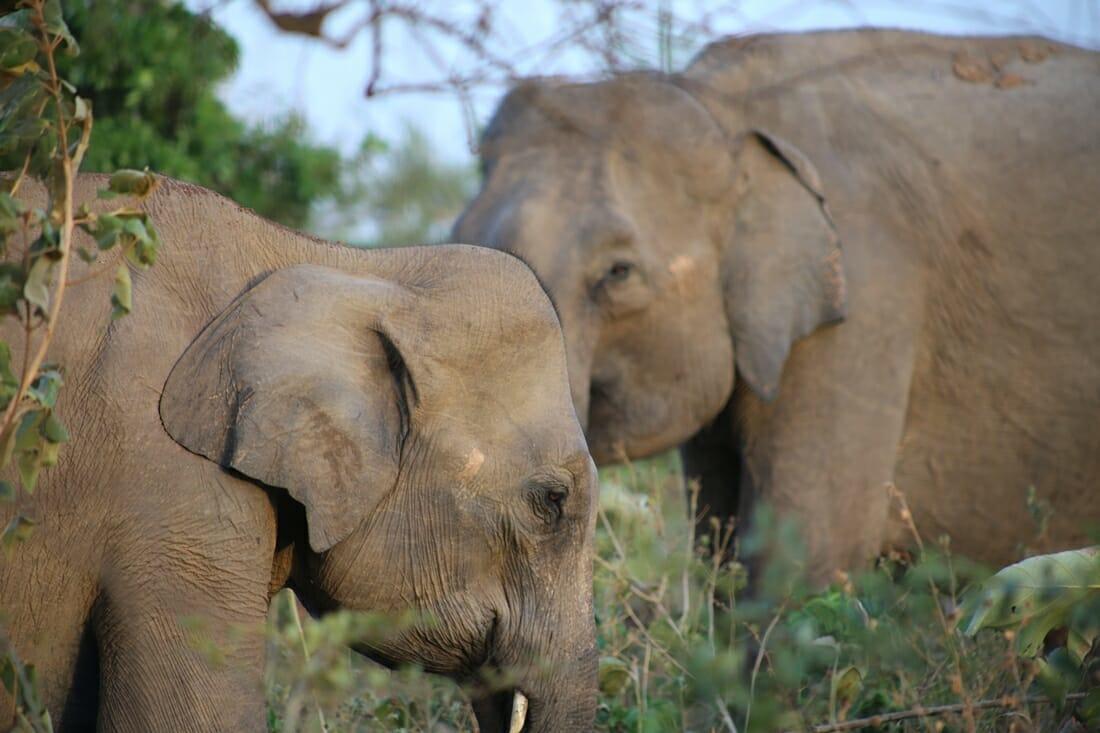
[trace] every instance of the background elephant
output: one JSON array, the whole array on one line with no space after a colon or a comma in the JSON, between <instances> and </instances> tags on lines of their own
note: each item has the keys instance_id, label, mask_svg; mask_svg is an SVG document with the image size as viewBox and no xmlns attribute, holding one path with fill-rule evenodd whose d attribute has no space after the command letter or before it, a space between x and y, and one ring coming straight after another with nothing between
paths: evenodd
<instances>
[{"instance_id":1,"label":"background elephant","mask_svg":"<svg viewBox=\"0 0 1100 733\"><path fill-rule=\"evenodd\" d=\"M812 571L819 579L911 538L891 510L886 485L895 483L908 498L918 527L928 538L951 534L955 550L985 561L1007 563L1036 532L1024 503L1029 486L1055 507L1045 545L1084 543L1086 525L1100 519L1100 431L1100 328L1100 55L1035 39L948 38L914 33L863 30L731 39L709 46L681 75L631 74L592 84L525 83L507 95L484 135L482 190L455 225L454 237L515 253L532 266L554 301L565 332L573 395L597 462L644 456L682 443L688 471L703 476L702 505L724 515L761 498L803 523Z\"/></svg>"},{"instance_id":2,"label":"background elephant","mask_svg":"<svg viewBox=\"0 0 1100 733\"><path fill-rule=\"evenodd\" d=\"M110 306L102 288L73 288L64 307L71 313L50 354L68 369L59 414L70 427L74 441L29 500L1 507L5 524L16 508L42 521L33 536L0 565L0 603L13 644L24 659L37 665L43 693L62 730L100 730L266 730L261 690L263 623L272 592L289 585L312 611L346 608L397 614L411 609L427 618L383 640L364 641L359 650L385 663L416 662L435 672L467 680L485 666L515 670L515 685L530 698L526 731L588 730L594 714L596 673L590 570L594 524L594 469L569 397L564 349L553 308L529 270L513 257L467 246L353 251L278 227L206 190L166 180L147 204L164 242L156 267L135 277L135 314L109 325ZM204 619L212 642L230 651L226 665L213 667L190 648L180 617ZM499 693L474 704L483 731L508 731L511 694ZM93 200L105 177L81 178L77 201ZM0 723L11 720L10 699L0 698ZM242 624L258 632L235 641L231 631Z\"/></svg>"}]
</instances>

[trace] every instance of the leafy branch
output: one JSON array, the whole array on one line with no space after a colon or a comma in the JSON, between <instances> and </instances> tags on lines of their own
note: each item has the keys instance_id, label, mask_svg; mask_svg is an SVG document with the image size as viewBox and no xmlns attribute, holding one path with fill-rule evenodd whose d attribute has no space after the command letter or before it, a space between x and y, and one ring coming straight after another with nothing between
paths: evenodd
<instances>
[{"instance_id":1,"label":"leafy branch","mask_svg":"<svg viewBox=\"0 0 1100 733\"><path fill-rule=\"evenodd\" d=\"M33 495L41 470L57 464L61 446L71 439L56 410L63 381L63 366L49 361L50 348L60 323L67 289L95 278L99 269L71 280L73 253L91 265L99 251L116 250L110 264L116 272L111 292L112 320L132 311L130 269L152 266L160 243L154 225L138 206L122 206L108 213L94 213L87 204L75 206L76 177L89 146L93 120L91 105L58 72L59 53L75 55L80 50L64 19L59 0L22 0L15 11L0 16L0 168L15 171L0 177L0 319L14 319L19 327L5 330L5 336L21 333L13 343L0 338L0 470L9 475L14 462L23 493ZM4 634L0 632L0 680L15 699L19 730L50 731L53 725L37 694L34 665L22 662ZM115 172L101 198L129 195L139 204L156 189L157 179L145 170ZM10 557L16 544L29 538L37 521L18 510L0 534L0 544ZM29 177L40 179L47 193L45 208L33 208L16 196ZM20 497L12 482L0 479L0 502L13 503ZM93 250L76 245L77 228L89 234L96 244Z\"/></svg>"}]
</instances>

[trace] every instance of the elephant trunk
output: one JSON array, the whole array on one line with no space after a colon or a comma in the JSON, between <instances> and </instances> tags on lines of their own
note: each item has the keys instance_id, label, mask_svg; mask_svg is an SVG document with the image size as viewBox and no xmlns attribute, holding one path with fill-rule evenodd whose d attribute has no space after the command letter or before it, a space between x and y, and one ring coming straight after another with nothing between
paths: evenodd
<instances>
[{"instance_id":1,"label":"elephant trunk","mask_svg":"<svg viewBox=\"0 0 1100 733\"><path fill-rule=\"evenodd\" d=\"M505 665L517 686L489 694L472 702L480 733L586 733L592 730L597 704L597 658L593 628L590 623L577 641L569 645L570 649L559 649L541 654L531 654L532 658Z\"/></svg>"}]
</instances>

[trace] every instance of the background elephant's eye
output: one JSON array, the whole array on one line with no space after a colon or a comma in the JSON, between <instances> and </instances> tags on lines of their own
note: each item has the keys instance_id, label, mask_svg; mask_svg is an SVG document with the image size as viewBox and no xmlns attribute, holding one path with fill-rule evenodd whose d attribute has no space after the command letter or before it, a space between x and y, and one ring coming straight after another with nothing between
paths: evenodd
<instances>
[{"instance_id":1,"label":"background elephant's eye","mask_svg":"<svg viewBox=\"0 0 1100 733\"><path fill-rule=\"evenodd\" d=\"M607 271L604 277L604 281L610 283L616 283L626 280L634 270L634 264L624 261L616 261Z\"/></svg>"}]
</instances>

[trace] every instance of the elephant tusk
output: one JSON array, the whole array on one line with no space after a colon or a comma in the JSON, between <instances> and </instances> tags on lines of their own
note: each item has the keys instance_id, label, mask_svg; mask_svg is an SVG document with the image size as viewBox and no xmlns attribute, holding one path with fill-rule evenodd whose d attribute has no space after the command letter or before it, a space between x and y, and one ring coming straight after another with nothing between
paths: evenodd
<instances>
[{"instance_id":1,"label":"elephant tusk","mask_svg":"<svg viewBox=\"0 0 1100 733\"><path fill-rule=\"evenodd\" d=\"M528 707L528 699L522 692L516 690L513 698L511 715L509 727L509 733L520 733L523 729L525 723Z\"/></svg>"}]
</instances>

